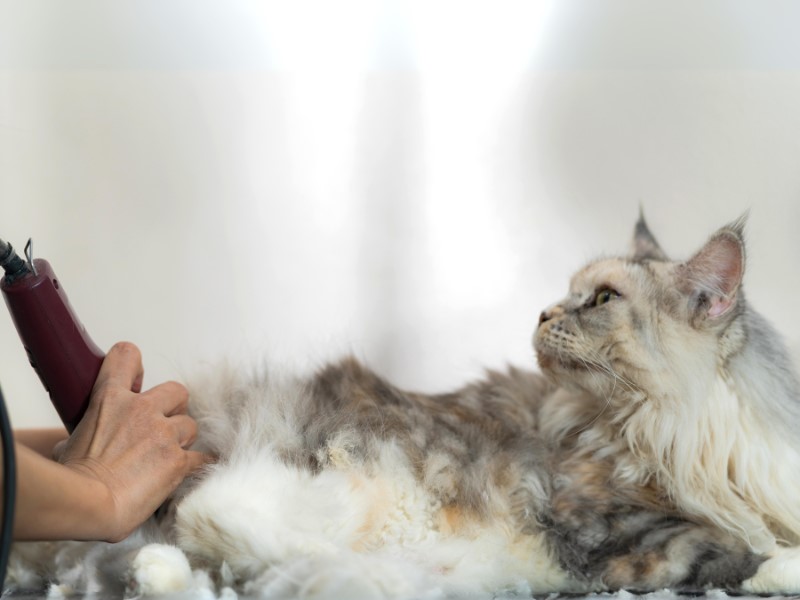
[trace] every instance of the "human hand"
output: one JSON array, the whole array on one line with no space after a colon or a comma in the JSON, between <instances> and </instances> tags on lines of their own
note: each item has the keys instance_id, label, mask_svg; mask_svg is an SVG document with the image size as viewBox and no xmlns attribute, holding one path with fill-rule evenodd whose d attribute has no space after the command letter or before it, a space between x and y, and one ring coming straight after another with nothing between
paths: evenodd
<instances>
[{"instance_id":1,"label":"human hand","mask_svg":"<svg viewBox=\"0 0 800 600\"><path fill-rule=\"evenodd\" d=\"M149 517L188 475L210 461L209 456L186 449L196 440L197 424L187 413L188 393L182 385L169 381L140 394L143 372L140 352L134 344L118 342L108 353L99 372L86 413L66 443L57 450L58 460L64 465L100 483L108 497L100 504L106 508L97 517L108 541L121 541Z\"/></svg>"}]
</instances>

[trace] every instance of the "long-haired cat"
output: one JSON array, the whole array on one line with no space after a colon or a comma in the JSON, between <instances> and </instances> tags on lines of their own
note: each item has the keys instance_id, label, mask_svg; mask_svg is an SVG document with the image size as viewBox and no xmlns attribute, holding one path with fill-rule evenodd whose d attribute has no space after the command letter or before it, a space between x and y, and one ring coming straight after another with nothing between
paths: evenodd
<instances>
[{"instance_id":1,"label":"long-haired cat","mask_svg":"<svg viewBox=\"0 0 800 600\"><path fill-rule=\"evenodd\" d=\"M484 594L716 588L759 593L800 592L800 402L797 379L778 335L746 302L741 286L745 265L743 219L720 229L686 262L669 260L640 218L631 256L593 261L573 276L567 296L543 312L533 342L543 375L516 369L493 373L452 393L432 396L401 391L350 357L306 377L280 376L265 370L251 376L231 367L192 385L193 411L200 424L200 447L221 457L202 477L186 482L167 509L130 540L119 545L52 544L48 566L42 562L43 546L18 545L11 573L24 588L45 571L66 590L111 591L124 579L130 594L155 594L185 590L278 597L417 598Z\"/></svg>"}]
</instances>

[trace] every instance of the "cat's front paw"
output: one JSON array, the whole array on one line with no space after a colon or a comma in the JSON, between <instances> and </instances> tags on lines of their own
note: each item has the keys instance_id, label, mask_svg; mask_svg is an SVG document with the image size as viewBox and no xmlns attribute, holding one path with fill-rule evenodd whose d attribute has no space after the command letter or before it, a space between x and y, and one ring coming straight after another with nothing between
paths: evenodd
<instances>
[{"instance_id":1,"label":"cat's front paw","mask_svg":"<svg viewBox=\"0 0 800 600\"><path fill-rule=\"evenodd\" d=\"M185 554L177 547L161 544L149 544L139 550L132 562L127 583L126 596L151 596L186 591L193 587L194 580L192 570Z\"/></svg>"},{"instance_id":2,"label":"cat's front paw","mask_svg":"<svg viewBox=\"0 0 800 600\"><path fill-rule=\"evenodd\" d=\"M769 558L761 564L755 575L749 579L744 581L742 585L743 590L750 593L765 594L772 594L785 593L792 594L800 592L800 546L790 548L780 548L770 553Z\"/></svg>"}]
</instances>

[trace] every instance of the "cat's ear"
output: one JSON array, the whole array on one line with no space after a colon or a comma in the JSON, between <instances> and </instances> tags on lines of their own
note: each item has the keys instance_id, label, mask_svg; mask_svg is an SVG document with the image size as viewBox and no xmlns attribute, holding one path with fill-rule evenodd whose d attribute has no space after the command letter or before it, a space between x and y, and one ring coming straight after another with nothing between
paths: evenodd
<instances>
[{"instance_id":1,"label":"cat's ear","mask_svg":"<svg viewBox=\"0 0 800 600\"><path fill-rule=\"evenodd\" d=\"M747 219L745 215L737 221L717 231L693 257L682 266L682 287L690 297L692 318L715 321L729 314L737 303L745 266L744 225Z\"/></svg>"},{"instance_id":2,"label":"cat's ear","mask_svg":"<svg viewBox=\"0 0 800 600\"><path fill-rule=\"evenodd\" d=\"M643 211L640 210L639 218L636 224L634 234L632 248L633 248L632 259L636 261L650 260L667 261L668 258L661 248L645 222Z\"/></svg>"}]
</instances>

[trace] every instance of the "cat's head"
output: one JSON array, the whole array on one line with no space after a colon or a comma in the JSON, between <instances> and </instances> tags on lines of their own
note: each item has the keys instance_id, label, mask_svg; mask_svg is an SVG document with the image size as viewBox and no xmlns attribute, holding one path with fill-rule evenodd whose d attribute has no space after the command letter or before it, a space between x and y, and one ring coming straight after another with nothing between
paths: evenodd
<instances>
[{"instance_id":1,"label":"cat's head","mask_svg":"<svg viewBox=\"0 0 800 600\"><path fill-rule=\"evenodd\" d=\"M745 217L715 232L689 261L679 262L668 259L641 217L635 227L633 250L629 256L597 260L584 267L572 279L567 297L542 312L534 343L540 367L562 385L574 385L604 399L620 396L617 392L633 391L650 397L680 393L676 388L715 376L717 369L741 344L742 327L734 326L745 308L741 285L745 263L745 250L743 236Z\"/></svg>"}]
</instances>

